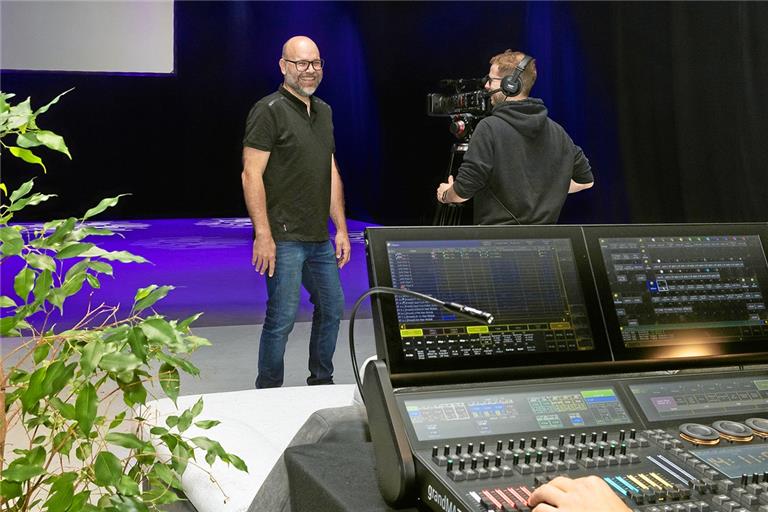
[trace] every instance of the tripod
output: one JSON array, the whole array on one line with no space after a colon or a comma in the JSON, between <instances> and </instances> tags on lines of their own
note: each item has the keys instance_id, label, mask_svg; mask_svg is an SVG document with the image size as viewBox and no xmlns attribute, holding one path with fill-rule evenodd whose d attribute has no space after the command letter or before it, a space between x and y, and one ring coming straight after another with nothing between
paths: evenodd
<instances>
[{"instance_id":1,"label":"tripod","mask_svg":"<svg viewBox=\"0 0 768 512\"><path fill-rule=\"evenodd\" d=\"M474 129L480 117L469 113L453 115L449 130L459 141L454 143L451 148L447 172L444 182L451 176L456 177L459 168L468 149L470 140ZM464 217L471 215L471 200L464 203L437 204L433 220L433 226L452 226L464 224Z\"/></svg>"},{"instance_id":2,"label":"tripod","mask_svg":"<svg viewBox=\"0 0 768 512\"><path fill-rule=\"evenodd\" d=\"M433 220L433 225L438 226L454 226L462 224L462 218L465 211L465 207L466 203L451 203L449 204L437 203ZM458 142L453 144L450 151L448 166L444 181L448 181L448 177L452 176L455 178L464 156L468 148L468 141L466 142Z\"/></svg>"}]
</instances>

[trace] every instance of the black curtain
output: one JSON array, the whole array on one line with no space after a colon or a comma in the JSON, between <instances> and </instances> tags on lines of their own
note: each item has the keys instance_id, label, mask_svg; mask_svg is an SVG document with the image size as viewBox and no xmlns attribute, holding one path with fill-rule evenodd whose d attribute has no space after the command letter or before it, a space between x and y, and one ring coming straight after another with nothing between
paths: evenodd
<instances>
[{"instance_id":1,"label":"black curtain","mask_svg":"<svg viewBox=\"0 0 768 512\"><path fill-rule=\"evenodd\" d=\"M631 218L635 222L671 222L768 221L768 8L768 2L708 2L632 3L612 4L617 76L616 86L623 165Z\"/></svg>"}]
</instances>

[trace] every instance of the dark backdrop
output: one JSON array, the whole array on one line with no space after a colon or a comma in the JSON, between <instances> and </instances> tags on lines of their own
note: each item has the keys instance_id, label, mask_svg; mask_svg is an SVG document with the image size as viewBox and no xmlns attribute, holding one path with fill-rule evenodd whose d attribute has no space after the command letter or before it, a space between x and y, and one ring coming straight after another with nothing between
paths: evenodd
<instances>
[{"instance_id":1,"label":"dark backdrop","mask_svg":"<svg viewBox=\"0 0 768 512\"><path fill-rule=\"evenodd\" d=\"M663 3L431 2L355 3L177 2L176 7L176 73L168 76L107 75L30 72L3 72L2 90L32 97L37 107L68 87L77 88L40 119L40 124L65 136L75 160L46 153L49 173L37 179L41 190L62 196L20 220L79 214L105 196L132 192L111 214L112 218L245 216L240 183L240 153L244 119L253 102L276 89L281 79L277 63L283 41L294 34L307 34L317 42L328 65L318 94L334 107L338 158L345 184L349 217L387 224L420 224L432 217L434 189L445 173L451 141L446 119L425 117L425 97L445 77L478 77L487 73L489 57L509 47L534 54L540 75L532 95L544 98L554 119L562 124L591 159L596 177L595 189L569 197L560 222L734 221L767 219L768 103L763 95L768 88L768 3ZM39 171L3 156L3 178L11 187Z\"/></svg>"}]
</instances>

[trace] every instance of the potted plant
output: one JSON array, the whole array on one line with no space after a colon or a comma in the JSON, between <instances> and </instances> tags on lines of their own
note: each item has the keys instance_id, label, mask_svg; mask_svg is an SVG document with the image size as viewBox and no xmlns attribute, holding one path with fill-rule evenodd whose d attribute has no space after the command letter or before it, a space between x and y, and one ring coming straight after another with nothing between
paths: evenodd
<instances>
[{"instance_id":1,"label":"potted plant","mask_svg":"<svg viewBox=\"0 0 768 512\"><path fill-rule=\"evenodd\" d=\"M180 371L195 375L199 373L187 356L208 341L191 333L190 326L201 314L180 321L168 319L152 310L174 287L151 285L137 291L130 310L124 314L116 307L104 305L89 309L75 326L62 330L46 322L55 309L63 310L67 298L81 291L83 287L100 288L100 278L113 275L113 263L145 263L146 259L125 251L106 251L92 240L113 234L110 230L91 226L87 221L118 203L120 196L105 199L79 217L51 221L34 230L10 223L16 213L55 197L33 191L32 179L11 192L0 182L0 268L4 273L14 266L13 290L2 290L0 297L0 334L7 344L10 336L20 341L12 351L3 349L0 367L0 512L42 510L53 512L100 511L154 511L179 499L180 479L188 464L195 464L195 450L202 450L209 465L217 458L247 472L244 462L209 437L185 437L188 427L213 428L219 421L199 419L203 406L203 400L158 424L152 424L143 407L148 397L161 390L175 402L180 390ZM0 93L0 151L46 168L32 148L43 147L71 156L62 136L37 126L37 119L62 97L34 111L29 100L11 106L12 94Z\"/></svg>"}]
</instances>

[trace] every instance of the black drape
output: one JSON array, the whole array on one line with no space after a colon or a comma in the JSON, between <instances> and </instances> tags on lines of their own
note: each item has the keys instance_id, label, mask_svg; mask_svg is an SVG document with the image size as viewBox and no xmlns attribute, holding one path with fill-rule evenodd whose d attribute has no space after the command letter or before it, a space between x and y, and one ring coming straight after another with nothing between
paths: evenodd
<instances>
[{"instance_id":1,"label":"black drape","mask_svg":"<svg viewBox=\"0 0 768 512\"><path fill-rule=\"evenodd\" d=\"M612 9L617 67L617 96L623 165L632 221L640 222L703 221L768 221L768 12L768 2L708 2L636 3L613 3Z\"/></svg>"}]
</instances>

